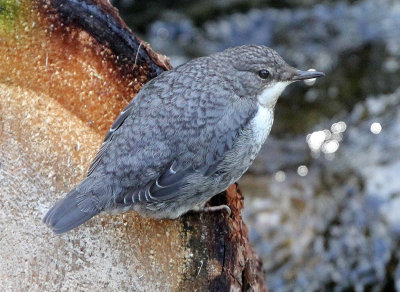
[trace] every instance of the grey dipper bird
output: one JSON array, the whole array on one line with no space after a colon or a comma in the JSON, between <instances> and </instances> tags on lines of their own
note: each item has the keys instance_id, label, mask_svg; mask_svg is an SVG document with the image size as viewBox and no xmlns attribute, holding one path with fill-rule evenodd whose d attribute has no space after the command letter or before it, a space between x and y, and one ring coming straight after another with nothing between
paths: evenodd
<instances>
[{"instance_id":1,"label":"grey dipper bird","mask_svg":"<svg viewBox=\"0 0 400 292\"><path fill-rule=\"evenodd\" d=\"M195 59L170 71L165 72L147 83L116 119L88 171L87 178L72 190L45 215L44 222L56 233L62 233L70 230L85 222L102 211L122 211L133 210L141 215L156 218L176 218L191 210L202 210L213 196L223 191L242 176L252 163L270 132L273 121L275 104L282 91L292 82L325 76L322 72L300 71L290 66L273 50L265 46L247 45L228 49L209 56Z\"/></svg>"}]
</instances>

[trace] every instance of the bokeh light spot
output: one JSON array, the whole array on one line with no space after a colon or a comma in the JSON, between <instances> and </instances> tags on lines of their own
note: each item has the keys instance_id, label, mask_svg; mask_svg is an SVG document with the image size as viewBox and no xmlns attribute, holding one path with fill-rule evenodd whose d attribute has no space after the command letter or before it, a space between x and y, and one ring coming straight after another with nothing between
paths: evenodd
<instances>
[{"instance_id":1,"label":"bokeh light spot","mask_svg":"<svg viewBox=\"0 0 400 292\"><path fill-rule=\"evenodd\" d=\"M381 124L379 122L376 122L372 123L370 127L370 131L374 134L379 134L381 132L382 128Z\"/></svg>"},{"instance_id":2,"label":"bokeh light spot","mask_svg":"<svg viewBox=\"0 0 400 292\"><path fill-rule=\"evenodd\" d=\"M308 167L304 165L300 165L297 170L298 175L302 176L306 176L308 173Z\"/></svg>"},{"instance_id":3,"label":"bokeh light spot","mask_svg":"<svg viewBox=\"0 0 400 292\"><path fill-rule=\"evenodd\" d=\"M275 174L275 180L279 182L281 182L285 181L286 177L286 175L284 171L277 171Z\"/></svg>"}]
</instances>

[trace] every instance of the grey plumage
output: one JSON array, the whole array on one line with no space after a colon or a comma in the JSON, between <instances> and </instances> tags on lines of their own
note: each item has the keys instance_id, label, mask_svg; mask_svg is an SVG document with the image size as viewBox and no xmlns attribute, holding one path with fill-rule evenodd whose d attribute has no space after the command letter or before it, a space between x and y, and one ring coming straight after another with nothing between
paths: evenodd
<instances>
[{"instance_id":1,"label":"grey plumage","mask_svg":"<svg viewBox=\"0 0 400 292\"><path fill-rule=\"evenodd\" d=\"M45 223L57 233L65 232L81 224L102 211L115 209L123 211L133 209L142 215L157 218L175 218L192 209L201 209L211 197L224 190L248 169L269 133L272 124L275 102L283 88L292 81L322 76L320 72L306 73L295 69L286 64L276 52L264 46L243 46L230 49L217 54L196 59L163 74L148 82L114 122L88 172L88 177L50 210L44 219ZM260 77L262 68L268 70L268 78Z\"/></svg>"}]
</instances>

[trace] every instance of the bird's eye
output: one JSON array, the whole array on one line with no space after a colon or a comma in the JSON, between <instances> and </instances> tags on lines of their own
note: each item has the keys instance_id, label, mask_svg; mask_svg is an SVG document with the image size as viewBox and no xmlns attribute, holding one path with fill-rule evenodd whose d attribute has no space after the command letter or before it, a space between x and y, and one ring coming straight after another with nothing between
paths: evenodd
<instances>
[{"instance_id":1,"label":"bird's eye","mask_svg":"<svg viewBox=\"0 0 400 292\"><path fill-rule=\"evenodd\" d=\"M263 79L267 79L269 77L270 73L269 71L265 69L261 69L258 73L259 77Z\"/></svg>"}]
</instances>

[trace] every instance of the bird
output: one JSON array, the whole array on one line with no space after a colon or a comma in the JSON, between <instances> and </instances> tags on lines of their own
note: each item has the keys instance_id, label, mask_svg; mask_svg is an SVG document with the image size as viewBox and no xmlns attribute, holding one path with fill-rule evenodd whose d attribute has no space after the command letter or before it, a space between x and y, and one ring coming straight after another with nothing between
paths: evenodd
<instances>
[{"instance_id":1,"label":"bird","mask_svg":"<svg viewBox=\"0 0 400 292\"><path fill-rule=\"evenodd\" d=\"M322 77L325 73L314 71L301 71L287 64L278 53L269 47L257 45L244 45L192 60L169 71L164 72L146 84L118 116L106 135L103 143L89 168L86 178L50 209L43 219L44 223L56 233L64 233L82 224L101 212L125 212L131 209L144 217L174 219L192 210L213 210L213 207L206 207L206 203L215 195L224 191L244 174L252 163L269 134L274 120L274 109L278 99L285 87L294 82Z\"/></svg>"}]
</instances>

